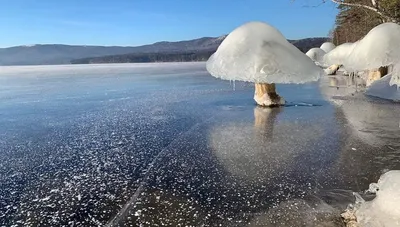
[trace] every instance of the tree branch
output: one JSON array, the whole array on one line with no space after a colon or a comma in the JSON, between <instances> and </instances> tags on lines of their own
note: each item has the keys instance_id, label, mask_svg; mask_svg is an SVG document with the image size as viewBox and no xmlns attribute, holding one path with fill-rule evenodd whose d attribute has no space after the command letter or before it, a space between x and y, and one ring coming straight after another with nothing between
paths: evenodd
<instances>
[{"instance_id":1,"label":"tree branch","mask_svg":"<svg viewBox=\"0 0 400 227\"><path fill-rule=\"evenodd\" d=\"M354 3L350 3L339 0L330 0L333 2L337 4L342 5L354 7L359 7L367 9L373 11L382 17L390 21L394 22L398 21L394 18L386 15L382 12L376 7L376 3L374 0L372 0L373 2L374 7L371 7L371 6ZM325 3L326 0L324 0Z\"/></svg>"}]
</instances>

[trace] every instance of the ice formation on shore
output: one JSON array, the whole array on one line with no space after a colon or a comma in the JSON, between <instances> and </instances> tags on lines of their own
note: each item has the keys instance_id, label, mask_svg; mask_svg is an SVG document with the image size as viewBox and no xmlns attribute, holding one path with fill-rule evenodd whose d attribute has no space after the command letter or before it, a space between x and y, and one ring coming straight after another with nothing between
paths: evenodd
<instances>
[{"instance_id":1,"label":"ice formation on shore","mask_svg":"<svg viewBox=\"0 0 400 227\"><path fill-rule=\"evenodd\" d=\"M211 56L207 63L207 70L215 77L227 80L235 80L259 83L302 83L318 80L324 73L321 69L314 64L311 60L298 49L290 43L287 40L277 29L263 22L249 22L237 28L229 34L219 47L217 51Z\"/></svg>"}]
</instances>

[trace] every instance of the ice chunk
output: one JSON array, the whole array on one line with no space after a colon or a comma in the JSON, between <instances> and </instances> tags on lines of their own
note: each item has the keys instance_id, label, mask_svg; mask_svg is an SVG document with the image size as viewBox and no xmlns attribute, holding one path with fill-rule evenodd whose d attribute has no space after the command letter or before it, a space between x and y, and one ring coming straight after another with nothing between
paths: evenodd
<instances>
[{"instance_id":1,"label":"ice chunk","mask_svg":"<svg viewBox=\"0 0 400 227\"><path fill-rule=\"evenodd\" d=\"M396 63L398 64L395 64L393 68L392 75L390 82L391 87L393 85L397 85L398 89L400 86L400 63Z\"/></svg>"},{"instance_id":2,"label":"ice chunk","mask_svg":"<svg viewBox=\"0 0 400 227\"><path fill-rule=\"evenodd\" d=\"M321 49L325 51L327 53L328 53L334 49L335 49L336 46L332 43L330 42L326 42L322 44L320 48Z\"/></svg>"},{"instance_id":3,"label":"ice chunk","mask_svg":"<svg viewBox=\"0 0 400 227\"><path fill-rule=\"evenodd\" d=\"M315 62L319 63L322 62L323 58L326 53L325 51L319 48L313 48L309 50L306 54L309 58Z\"/></svg>"},{"instance_id":4,"label":"ice chunk","mask_svg":"<svg viewBox=\"0 0 400 227\"><path fill-rule=\"evenodd\" d=\"M358 43L345 43L338 46L334 49L325 55L324 55L323 59L324 65L328 66L335 65L343 65L346 59L350 54L354 48L357 44Z\"/></svg>"},{"instance_id":5,"label":"ice chunk","mask_svg":"<svg viewBox=\"0 0 400 227\"><path fill-rule=\"evenodd\" d=\"M389 74L371 84L366 91L367 96L368 95L391 100L396 101L400 101L400 89L395 85L390 82L394 79L392 79L392 75Z\"/></svg>"},{"instance_id":6,"label":"ice chunk","mask_svg":"<svg viewBox=\"0 0 400 227\"><path fill-rule=\"evenodd\" d=\"M369 202L366 202L360 205L356 212L357 220L361 226L380 227L391 227L400 226L400 170L393 170L395 171L390 171L382 175L377 184L379 188L376 193L376 198Z\"/></svg>"},{"instance_id":7,"label":"ice chunk","mask_svg":"<svg viewBox=\"0 0 400 227\"><path fill-rule=\"evenodd\" d=\"M393 23L384 23L374 28L356 45L344 64L346 69L354 71L369 70L376 69L382 66L386 66L394 64L400 61L400 25Z\"/></svg>"},{"instance_id":8,"label":"ice chunk","mask_svg":"<svg viewBox=\"0 0 400 227\"><path fill-rule=\"evenodd\" d=\"M263 22L251 22L243 25L231 32L221 44L216 52L210 58L207 63L207 70L215 77L228 80L236 80L260 83L301 83L318 80L324 73L321 69L314 64L310 59L294 46L288 42L284 36L275 28Z\"/></svg>"}]
</instances>

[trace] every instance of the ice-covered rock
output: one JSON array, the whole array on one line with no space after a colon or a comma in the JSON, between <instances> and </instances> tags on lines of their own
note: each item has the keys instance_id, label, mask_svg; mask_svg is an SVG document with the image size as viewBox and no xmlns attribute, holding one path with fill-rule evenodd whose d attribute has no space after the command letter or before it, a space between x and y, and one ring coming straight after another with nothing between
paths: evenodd
<instances>
[{"instance_id":1,"label":"ice-covered rock","mask_svg":"<svg viewBox=\"0 0 400 227\"><path fill-rule=\"evenodd\" d=\"M325 51L319 48L313 48L309 50L306 54L310 59L319 64L320 63L323 61L323 58L326 53Z\"/></svg>"},{"instance_id":2,"label":"ice-covered rock","mask_svg":"<svg viewBox=\"0 0 400 227\"><path fill-rule=\"evenodd\" d=\"M344 63L345 68L351 71L372 70L378 69L383 66L387 66L395 64L400 61L400 25L393 23L384 23L374 28L362 39L358 43L353 50Z\"/></svg>"},{"instance_id":3,"label":"ice-covered rock","mask_svg":"<svg viewBox=\"0 0 400 227\"><path fill-rule=\"evenodd\" d=\"M394 170L386 173L381 176L377 184L371 184L372 188L376 193L376 198L371 201L363 203L360 206L356 211L357 220L360 226L377 227L395 227L400 226L400 170ZM380 190L375 190L377 186Z\"/></svg>"},{"instance_id":4,"label":"ice-covered rock","mask_svg":"<svg viewBox=\"0 0 400 227\"><path fill-rule=\"evenodd\" d=\"M335 75L341 66L342 65L337 64L333 64L335 65L332 65L325 69L324 70L327 75Z\"/></svg>"},{"instance_id":5,"label":"ice-covered rock","mask_svg":"<svg viewBox=\"0 0 400 227\"><path fill-rule=\"evenodd\" d=\"M328 66L335 65L343 65L346 59L350 54L354 48L357 44L358 43L345 43L338 46L334 49L325 55L324 54L323 61L324 65Z\"/></svg>"},{"instance_id":6,"label":"ice-covered rock","mask_svg":"<svg viewBox=\"0 0 400 227\"><path fill-rule=\"evenodd\" d=\"M400 101L400 90L395 84L391 85L390 82L392 79L392 75L389 74L378 80L373 82L366 91L366 95L373 96L385 99L396 101Z\"/></svg>"},{"instance_id":7,"label":"ice-covered rock","mask_svg":"<svg viewBox=\"0 0 400 227\"><path fill-rule=\"evenodd\" d=\"M207 63L207 70L215 77L228 80L236 80L260 83L303 83L318 80L324 73L320 68L313 63L314 62L294 46L288 42L284 36L275 28L263 22L249 22L237 28L228 35L216 51L210 58Z\"/></svg>"},{"instance_id":8,"label":"ice-covered rock","mask_svg":"<svg viewBox=\"0 0 400 227\"><path fill-rule=\"evenodd\" d=\"M328 53L337 47L332 43L330 42L326 42L322 44L320 48L321 49L325 51L327 53Z\"/></svg>"}]
</instances>

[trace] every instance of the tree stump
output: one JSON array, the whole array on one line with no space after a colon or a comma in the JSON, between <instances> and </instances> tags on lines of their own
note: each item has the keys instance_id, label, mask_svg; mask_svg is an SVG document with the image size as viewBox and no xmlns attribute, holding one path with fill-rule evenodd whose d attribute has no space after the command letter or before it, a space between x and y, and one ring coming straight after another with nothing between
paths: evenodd
<instances>
[{"instance_id":1,"label":"tree stump","mask_svg":"<svg viewBox=\"0 0 400 227\"><path fill-rule=\"evenodd\" d=\"M285 104L285 100L277 94L276 89L276 87L274 83L268 84L270 83L256 83L255 86L255 92L254 99L258 105L265 107L270 107L283 105Z\"/></svg>"},{"instance_id":2,"label":"tree stump","mask_svg":"<svg viewBox=\"0 0 400 227\"><path fill-rule=\"evenodd\" d=\"M384 76L388 74L389 70L387 66L383 67L381 67L378 69L369 71L368 76L366 82L366 86L370 86L374 81L378 80Z\"/></svg>"}]
</instances>

